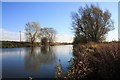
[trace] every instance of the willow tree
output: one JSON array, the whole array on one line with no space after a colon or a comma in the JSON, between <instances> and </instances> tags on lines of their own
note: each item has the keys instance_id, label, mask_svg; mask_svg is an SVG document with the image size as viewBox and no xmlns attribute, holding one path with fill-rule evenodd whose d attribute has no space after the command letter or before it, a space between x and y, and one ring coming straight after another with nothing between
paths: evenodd
<instances>
[{"instance_id":1,"label":"willow tree","mask_svg":"<svg viewBox=\"0 0 120 80\"><path fill-rule=\"evenodd\" d=\"M40 32L40 27L39 23L35 22L28 22L25 27L25 32L26 40L31 43L31 46L35 46L35 44L37 37L39 30Z\"/></svg>"},{"instance_id":2,"label":"willow tree","mask_svg":"<svg viewBox=\"0 0 120 80\"><path fill-rule=\"evenodd\" d=\"M74 43L86 43L91 41L96 42L100 42L106 39L105 38L105 37L108 32L114 29L114 25L112 20L111 17L111 13L107 10L103 10L98 7L100 6L90 5L91 6L86 5L85 7L80 7L78 11L78 12L75 13L74 11L72 14L72 25L74 32L75 37L74 38Z\"/></svg>"}]
</instances>

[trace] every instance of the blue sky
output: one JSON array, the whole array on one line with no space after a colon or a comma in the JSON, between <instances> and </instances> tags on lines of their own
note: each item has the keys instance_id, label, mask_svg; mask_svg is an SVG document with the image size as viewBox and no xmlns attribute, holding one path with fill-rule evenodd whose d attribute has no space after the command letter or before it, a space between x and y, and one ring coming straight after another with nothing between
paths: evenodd
<instances>
[{"instance_id":1,"label":"blue sky","mask_svg":"<svg viewBox=\"0 0 120 80\"><path fill-rule=\"evenodd\" d=\"M27 1L32 2L118 2L120 0L1 0L4 2L29 2Z\"/></svg>"},{"instance_id":2,"label":"blue sky","mask_svg":"<svg viewBox=\"0 0 120 80\"><path fill-rule=\"evenodd\" d=\"M20 31L24 32L24 28L26 23L29 22L36 21L34 22L39 22L41 25L41 27L52 27L56 29L58 34L60 35L64 35L65 38L67 36L68 38L74 35L71 29L71 12L77 12L78 8L82 6L83 8L87 3L88 5L93 4L97 5L98 4L100 8L104 10L108 9L112 15L112 18L115 23L115 30L110 32L108 35L108 39L110 40L117 39L118 31L118 3L116 2L93 2L95 3L89 2L3 2L2 5L2 29L4 29L7 33L7 31L12 32L18 33ZM63 39L64 42L64 38L60 38Z\"/></svg>"}]
</instances>

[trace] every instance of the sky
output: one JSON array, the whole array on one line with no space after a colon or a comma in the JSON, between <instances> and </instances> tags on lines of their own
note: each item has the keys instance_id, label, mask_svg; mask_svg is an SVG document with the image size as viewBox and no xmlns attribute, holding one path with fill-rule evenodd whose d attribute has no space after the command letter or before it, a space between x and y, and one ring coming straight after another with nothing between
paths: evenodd
<instances>
[{"instance_id":1,"label":"sky","mask_svg":"<svg viewBox=\"0 0 120 80\"><path fill-rule=\"evenodd\" d=\"M120 16L118 16L118 37L120 40ZM118 4L118 8L119 10L118 11L118 15L120 15L120 1Z\"/></svg>"},{"instance_id":2,"label":"sky","mask_svg":"<svg viewBox=\"0 0 120 80\"><path fill-rule=\"evenodd\" d=\"M118 36L118 3L116 2L81 2L2 2L2 26L0 29L0 33L2 33L2 40L10 40L19 41L19 31L23 32L22 33L22 38L23 42L25 40L24 33L25 24L28 22L39 22L42 28L43 27L51 27L57 30L57 36L56 41L59 42L72 42L73 38L73 33L71 25L71 12L77 12L79 7L84 7L86 4L91 5L89 4L99 5L100 8L104 10L108 9L112 15L111 19L114 21L115 30L109 32L107 38L108 41L115 40L117 40Z\"/></svg>"},{"instance_id":3,"label":"sky","mask_svg":"<svg viewBox=\"0 0 120 80\"><path fill-rule=\"evenodd\" d=\"M24 2L28 1L27 2L29 1L30 2L118 2L120 0L1 0L4 2L22 2L20 1Z\"/></svg>"}]
</instances>

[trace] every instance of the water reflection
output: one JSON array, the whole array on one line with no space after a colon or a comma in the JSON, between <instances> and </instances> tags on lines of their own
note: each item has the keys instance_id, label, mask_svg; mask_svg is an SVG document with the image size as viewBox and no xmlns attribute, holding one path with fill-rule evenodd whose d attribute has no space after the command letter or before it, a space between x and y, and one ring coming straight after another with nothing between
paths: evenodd
<instances>
[{"instance_id":1,"label":"water reflection","mask_svg":"<svg viewBox=\"0 0 120 80\"><path fill-rule=\"evenodd\" d=\"M49 46L37 47L32 49L28 47L18 48L3 48L2 51L1 56L2 54L2 73L3 71L2 76L4 78L29 78L27 77L32 76L34 78L54 78L55 76L55 68L56 64L59 64L59 60L60 58L60 63L62 64L64 71L67 71L69 65L68 61L71 59L72 55L72 45L62 45L58 46L54 46L48 47Z\"/></svg>"},{"instance_id":2,"label":"water reflection","mask_svg":"<svg viewBox=\"0 0 120 80\"><path fill-rule=\"evenodd\" d=\"M29 49L24 50L26 51L25 60L25 68L32 71L36 71L41 68L40 67L43 63L44 65L47 64L47 65L55 63L56 59L55 61L56 57L55 54L55 50L53 50L54 46L44 46L40 47L36 47Z\"/></svg>"},{"instance_id":3,"label":"water reflection","mask_svg":"<svg viewBox=\"0 0 120 80\"><path fill-rule=\"evenodd\" d=\"M0 80L2 77L2 49L0 49Z\"/></svg>"}]
</instances>

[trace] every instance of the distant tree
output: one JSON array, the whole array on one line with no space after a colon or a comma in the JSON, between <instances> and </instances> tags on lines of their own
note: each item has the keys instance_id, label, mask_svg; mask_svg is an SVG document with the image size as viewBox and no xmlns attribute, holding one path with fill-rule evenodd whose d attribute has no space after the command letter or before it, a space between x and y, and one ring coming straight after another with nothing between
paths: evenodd
<instances>
[{"instance_id":1,"label":"distant tree","mask_svg":"<svg viewBox=\"0 0 120 80\"><path fill-rule=\"evenodd\" d=\"M26 40L29 42L31 42L31 46L34 46L37 38L38 32L40 31L40 27L39 23L35 22L28 22L25 27L25 32Z\"/></svg>"},{"instance_id":2,"label":"distant tree","mask_svg":"<svg viewBox=\"0 0 120 80\"><path fill-rule=\"evenodd\" d=\"M48 45L48 39L46 37L42 37L44 38L41 38L41 41L42 45L46 45L44 46Z\"/></svg>"},{"instance_id":3,"label":"distant tree","mask_svg":"<svg viewBox=\"0 0 120 80\"><path fill-rule=\"evenodd\" d=\"M46 43L50 43L49 44L54 42L55 41L56 31L56 30L52 28L44 27L45 28L41 28L41 35L42 33L41 42L43 42L42 39L43 40L45 40L44 42L45 43L45 41L47 41Z\"/></svg>"},{"instance_id":4,"label":"distant tree","mask_svg":"<svg viewBox=\"0 0 120 80\"><path fill-rule=\"evenodd\" d=\"M49 39L49 43L53 43L55 40L55 38L57 33L55 29L53 28L49 28L48 30L49 34L48 41Z\"/></svg>"},{"instance_id":5,"label":"distant tree","mask_svg":"<svg viewBox=\"0 0 120 80\"><path fill-rule=\"evenodd\" d=\"M105 37L108 32L114 29L114 25L112 20L111 19L111 15L109 11L107 10L104 11L99 8L99 6L90 5L92 6L85 5L87 6L83 7L80 7L78 11L79 12L73 13L72 14L72 25L74 32L75 37L74 38L74 43L86 43L91 41L96 42L100 42L106 39L105 38Z\"/></svg>"}]
</instances>

